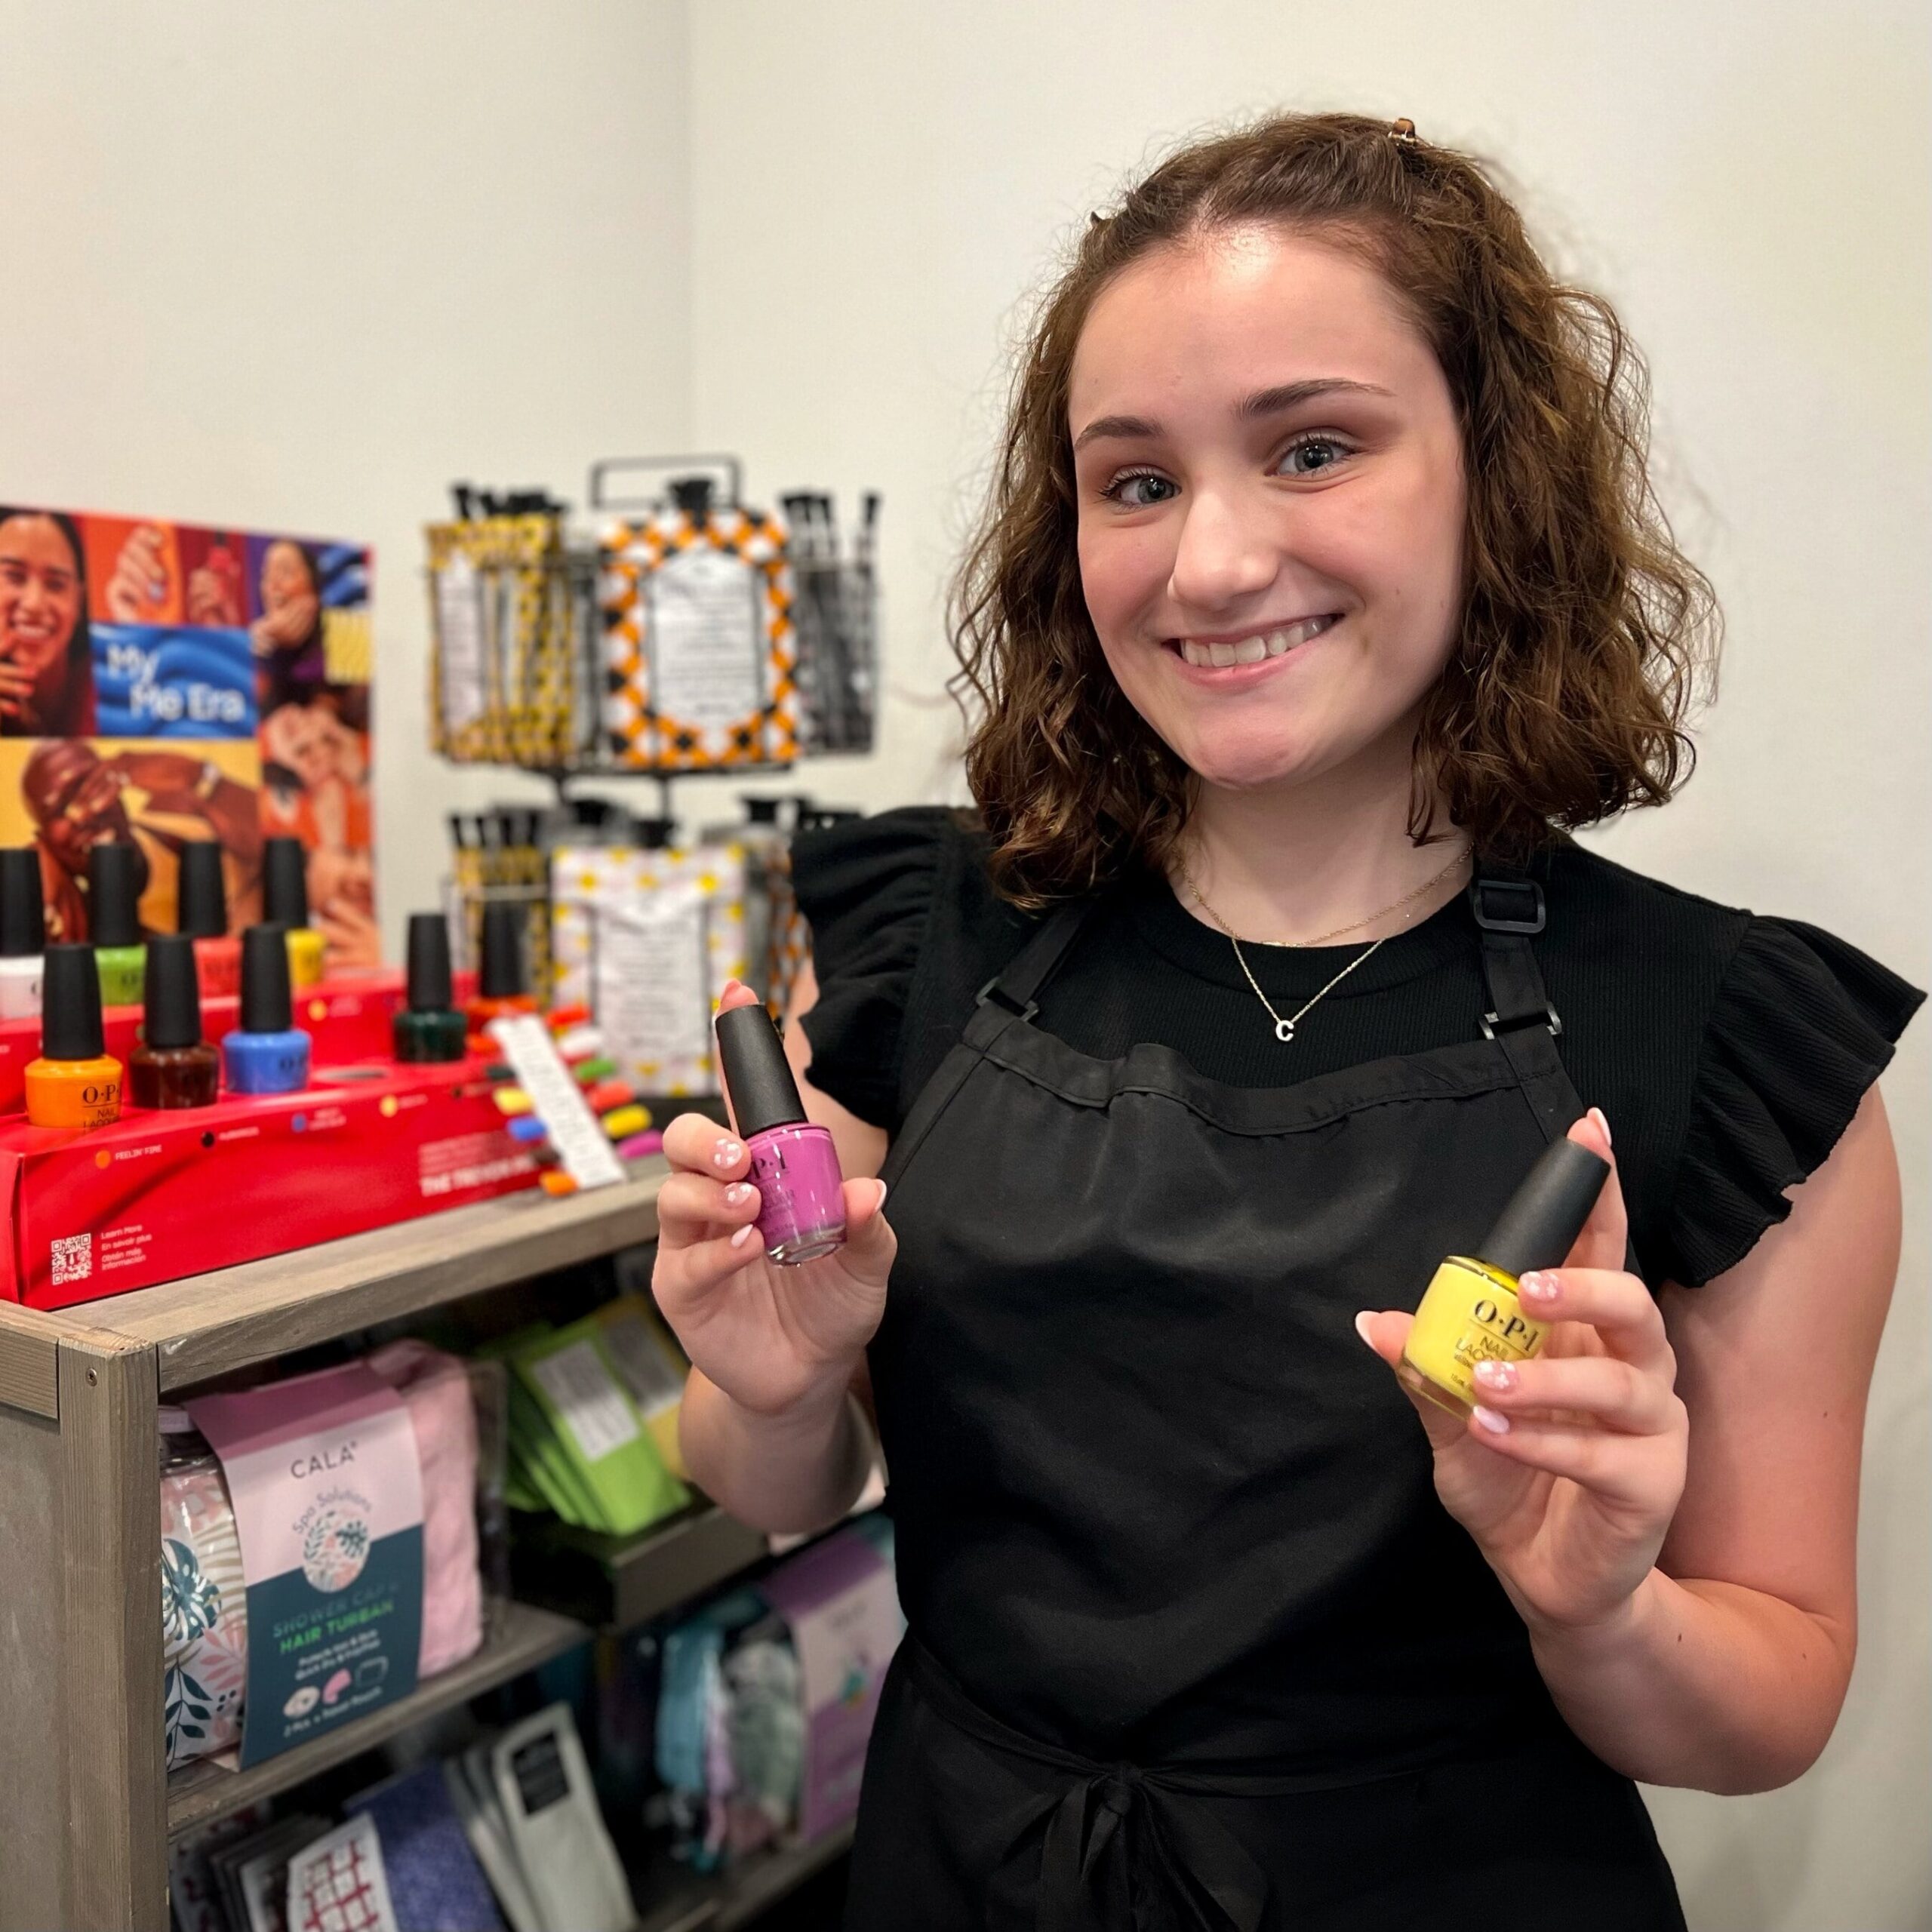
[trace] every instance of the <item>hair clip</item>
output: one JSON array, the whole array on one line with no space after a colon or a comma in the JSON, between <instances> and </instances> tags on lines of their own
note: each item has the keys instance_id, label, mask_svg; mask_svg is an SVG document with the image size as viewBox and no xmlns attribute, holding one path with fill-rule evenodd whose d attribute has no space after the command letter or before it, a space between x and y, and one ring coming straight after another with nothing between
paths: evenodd
<instances>
[{"instance_id":1,"label":"hair clip","mask_svg":"<svg viewBox=\"0 0 1932 1932\"><path fill-rule=\"evenodd\" d=\"M1389 139L1400 145L1410 147L1419 145L1419 139L1414 122L1407 118L1399 118L1392 122L1388 131Z\"/></svg>"}]
</instances>

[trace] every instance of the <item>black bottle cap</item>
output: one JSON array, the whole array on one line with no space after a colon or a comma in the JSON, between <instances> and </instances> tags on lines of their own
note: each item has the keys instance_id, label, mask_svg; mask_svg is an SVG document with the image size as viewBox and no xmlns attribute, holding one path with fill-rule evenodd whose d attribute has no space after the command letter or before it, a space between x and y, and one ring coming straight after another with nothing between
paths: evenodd
<instances>
[{"instance_id":1,"label":"black bottle cap","mask_svg":"<svg viewBox=\"0 0 1932 1932\"><path fill-rule=\"evenodd\" d=\"M1548 1146L1509 1200L1486 1239L1475 1251L1475 1257L1515 1278L1534 1269L1557 1267L1563 1263L1594 1207L1610 1170L1609 1164L1587 1149L1565 1138Z\"/></svg>"},{"instance_id":2,"label":"black bottle cap","mask_svg":"<svg viewBox=\"0 0 1932 1932\"><path fill-rule=\"evenodd\" d=\"M82 1061L99 1058L104 1052L99 972L91 946L58 943L46 948L43 970L42 1054L56 1061Z\"/></svg>"},{"instance_id":3,"label":"black bottle cap","mask_svg":"<svg viewBox=\"0 0 1932 1932\"><path fill-rule=\"evenodd\" d=\"M222 848L217 842L205 840L187 841L182 848L177 891L177 934L192 937L215 937L226 936L228 922Z\"/></svg>"},{"instance_id":4,"label":"black bottle cap","mask_svg":"<svg viewBox=\"0 0 1932 1932\"><path fill-rule=\"evenodd\" d=\"M451 967L448 924L442 915L433 912L410 914L407 935L408 1009L417 1013L451 1009L453 998Z\"/></svg>"},{"instance_id":5,"label":"black bottle cap","mask_svg":"<svg viewBox=\"0 0 1932 1932\"><path fill-rule=\"evenodd\" d=\"M46 946L42 872L38 849L31 847L0 849L0 957L26 957L43 953Z\"/></svg>"},{"instance_id":6,"label":"black bottle cap","mask_svg":"<svg viewBox=\"0 0 1932 1932\"><path fill-rule=\"evenodd\" d=\"M138 946L142 940L137 912L140 884L140 855L134 844L122 840L96 844L88 855L89 940L97 948Z\"/></svg>"},{"instance_id":7,"label":"black bottle cap","mask_svg":"<svg viewBox=\"0 0 1932 1932\"><path fill-rule=\"evenodd\" d=\"M286 928L279 924L266 922L248 928L242 936L242 985L240 1002L240 1031L257 1034L288 1032L292 1026L292 1006Z\"/></svg>"},{"instance_id":8,"label":"black bottle cap","mask_svg":"<svg viewBox=\"0 0 1932 1932\"><path fill-rule=\"evenodd\" d=\"M143 1041L150 1048L172 1050L198 1046L202 1039L198 980L192 937L185 934L156 936L148 941L144 984Z\"/></svg>"},{"instance_id":9,"label":"black bottle cap","mask_svg":"<svg viewBox=\"0 0 1932 1932\"><path fill-rule=\"evenodd\" d=\"M715 1022L722 1072L738 1134L746 1138L777 1126L804 1122L808 1118L778 1032L764 1004L755 1001L720 1013Z\"/></svg>"},{"instance_id":10,"label":"black bottle cap","mask_svg":"<svg viewBox=\"0 0 1932 1932\"><path fill-rule=\"evenodd\" d=\"M306 872L306 853L299 838L278 835L264 842L264 921L293 929L307 928L310 922Z\"/></svg>"},{"instance_id":11,"label":"black bottle cap","mask_svg":"<svg viewBox=\"0 0 1932 1932\"><path fill-rule=\"evenodd\" d=\"M528 921L525 907L520 903L498 900L486 903L483 909L480 967L477 989L481 997L494 998L522 995L528 991L524 955L524 942Z\"/></svg>"}]
</instances>

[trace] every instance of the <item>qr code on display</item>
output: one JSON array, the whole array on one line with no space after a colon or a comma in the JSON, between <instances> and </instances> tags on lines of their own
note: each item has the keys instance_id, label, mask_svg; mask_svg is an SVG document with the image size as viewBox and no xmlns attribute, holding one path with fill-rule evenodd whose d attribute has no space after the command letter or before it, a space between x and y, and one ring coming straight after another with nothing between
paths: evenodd
<instances>
[{"instance_id":1,"label":"qr code on display","mask_svg":"<svg viewBox=\"0 0 1932 1932\"><path fill-rule=\"evenodd\" d=\"M51 1244L51 1284L57 1286L69 1281L87 1279L92 1273L92 1234L87 1233L53 1241Z\"/></svg>"}]
</instances>

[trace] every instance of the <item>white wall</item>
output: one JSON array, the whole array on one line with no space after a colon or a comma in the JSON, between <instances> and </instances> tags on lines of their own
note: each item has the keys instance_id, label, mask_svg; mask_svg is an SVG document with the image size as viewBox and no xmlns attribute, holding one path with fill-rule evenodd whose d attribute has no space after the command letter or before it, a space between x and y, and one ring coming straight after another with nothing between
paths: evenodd
<instances>
[{"instance_id":1,"label":"white wall","mask_svg":"<svg viewBox=\"0 0 1932 1932\"><path fill-rule=\"evenodd\" d=\"M1069 229L1162 145L1213 121L1277 105L1343 106L1414 118L1426 136L1473 146L1507 162L1558 260L1614 297L1654 361L1663 469L1684 532L1715 576L1732 623L1724 695L1703 737L1704 765L1681 801L1608 836L1617 856L1717 898L1815 920L1927 983L1927 511L1926 15L1921 5L1436 5L1404 0L1355 8L1262 0L1074 0L764 5L712 0L691 11L694 293L693 429L701 441L746 450L761 493L807 479L885 491L882 539L891 698L879 758L820 770L819 789L874 806L957 793L937 598L989 438L1014 306ZM1932 1028L1921 1018L1886 1084L1910 1186L1907 1254L1872 1407L1863 1540L1864 1643L1849 1707L1824 1761L1792 1789L1749 1801L1659 1793L1654 1805L1699 1932L1895 1932L1932 1923L1924 1850L1932 1694L1927 1677L1927 1078Z\"/></svg>"},{"instance_id":2,"label":"white wall","mask_svg":"<svg viewBox=\"0 0 1932 1932\"><path fill-rule=\"evenodd\" d=\"M436 904L450 808L545 794L536 780L445 767L426 752L423 523L446 513L451 479L580 492L592 457L684 447L689 428L685 11L679 0L414 0L391 8L368 0L198 0L192 8L0 0L0 499L363 540L374 544L378 885L391 957L407 910Z\"/></svg>"}]
</instances>

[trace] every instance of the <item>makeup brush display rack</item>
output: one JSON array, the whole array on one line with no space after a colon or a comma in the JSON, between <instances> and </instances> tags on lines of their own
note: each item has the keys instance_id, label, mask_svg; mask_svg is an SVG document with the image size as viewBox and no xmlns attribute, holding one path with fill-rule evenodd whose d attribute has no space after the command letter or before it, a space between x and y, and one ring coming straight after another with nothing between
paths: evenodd
<instances>
[{"instance_id":1,"label":"makeup brush display rack","mask_svg":"<svg viewBox=\"0 0 1932 1932\"><path fill-rule=\"evenodd\" d=\"M0 1302L0 1552L5 1552L8 1614L0 1649L1 1932L41 1932L55 1926L166 1932L168 1844L189 1827L283 1792L591 1639L592 1626L578 1617L517 1601L494 1604L484 1647L398 1703L242 1772L205 1762L165 1771L157 1404L310 1348L653 1240L663 1161L639 1161L624 1183L554 1200L527 1192L51 1314ZM623 1607L665 1607L721 1583L767 1552L765 1540L703 1502L610 1558L623 1579ZM758 1862L730 1881L707 1880L673 1900L644 1903L644 1925L691 1931L739 1923L749 1904L798 1882L839 1848L823 1844Z\"/></svg>"}]
</instances>

